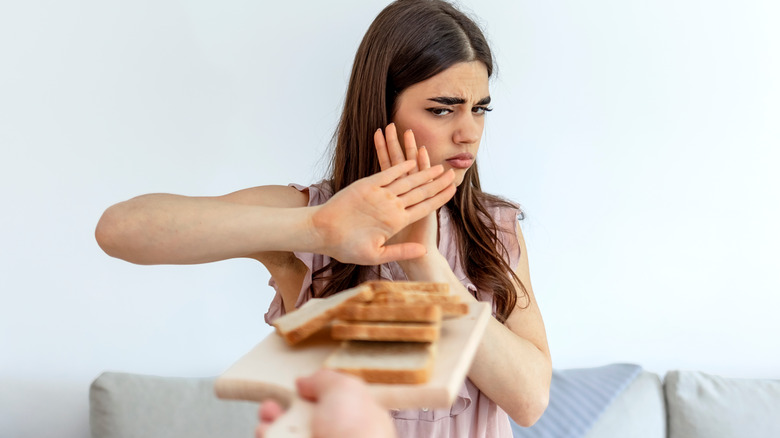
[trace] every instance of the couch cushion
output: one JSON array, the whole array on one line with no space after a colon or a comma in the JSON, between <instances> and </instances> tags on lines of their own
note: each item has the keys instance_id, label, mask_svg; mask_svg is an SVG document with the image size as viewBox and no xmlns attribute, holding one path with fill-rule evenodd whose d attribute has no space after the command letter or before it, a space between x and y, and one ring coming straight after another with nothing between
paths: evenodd
<instances>
[{"instance_id":1,"label":"couch cushion","mask_svg":"<svg viewBox=\"0 0 780 438\"><path fill-rule=\"evenodd\" d=\"M666 413L664 397L661 381L658 375L645 371L640 374L612 403L602 415L587 434L585 438L666 438Z\"/></svg>"},{"instance_id":2,"label":"couch cushion","mask_svg":"<svg viewBox=\"0 0 780 438\"><path fill-rule=\"evenodd\" d=\"M664 386L668 408L669 438L759 438L780 437L780 380L741 379L727 378L689 371L672 371L666 374Z\"/></svg>"},{"instance_id":3,"label":"couch cushion","mask_svg":"<svg viewBox=\"0 0 780 438\"><path fill-rule=\"evenodd\" d=\"M514 438L583 438L613 402L642 372L641 367L633 364L611 364L602 367L554 370L550 390L550 400L546 411L536 424L528 428L523 428L511 422Z\"/></svg>"},{"instance_id":4,"label":"couch cushion","mask_svg":"<svg viewBox=\"0 0 780 438\"><path fill-rule=\"evenodd\" d=\"M90 423L93 438L163 438L170 437L205 438L209 437L232 438L252 438L257 420L257 404L237 401L226 401L215 398L213 387L214 378L171 378L119 373L103 373L92 384L90 390Z\"/></svg>"}]
</instances>

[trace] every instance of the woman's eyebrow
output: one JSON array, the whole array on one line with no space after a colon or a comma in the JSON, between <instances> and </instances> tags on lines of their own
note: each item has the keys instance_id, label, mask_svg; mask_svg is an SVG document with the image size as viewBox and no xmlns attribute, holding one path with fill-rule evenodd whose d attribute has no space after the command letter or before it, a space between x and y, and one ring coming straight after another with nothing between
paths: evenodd
<instances>
[{"instance_id":1,"label":"woman's eyebrow","mask_svg":"<svg viewBox=\"0 0 780 438\"><path fill-rule=\"evenodd\" d=\"M436 102L443 105L457 105L466 103L466 100L464 98L452 97L447 97L442 96L438 97L429 98L428 100ZM488 105L491 101L491 97L487 96L478 101L475 105Z\"/></svg>"}]
</instances>

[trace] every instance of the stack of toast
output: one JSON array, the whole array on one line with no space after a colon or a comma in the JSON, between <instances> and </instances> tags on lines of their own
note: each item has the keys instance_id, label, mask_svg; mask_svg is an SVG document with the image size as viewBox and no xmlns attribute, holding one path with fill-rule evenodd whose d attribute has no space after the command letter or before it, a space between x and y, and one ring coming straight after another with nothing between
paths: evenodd
<instances>
[{"instance_id":1,"label":"stack of toast","mask_svg":"<svg viewBox=\"0 0 780 438\"><path fill-rule=\"evenodd\" d=\"M291 346L329 325L332 338L343 342L325 362L324 367L359 376L370 383L397 383L416 384L428 382L433 367L437 340L440 335L442 319L468 314L468 305L460 302L458 296L449 293L449 286L444 283L371 281L324 299L311 300L299 309L279 318L273 323L277 331Z\"/></svg>"}]
</instances>

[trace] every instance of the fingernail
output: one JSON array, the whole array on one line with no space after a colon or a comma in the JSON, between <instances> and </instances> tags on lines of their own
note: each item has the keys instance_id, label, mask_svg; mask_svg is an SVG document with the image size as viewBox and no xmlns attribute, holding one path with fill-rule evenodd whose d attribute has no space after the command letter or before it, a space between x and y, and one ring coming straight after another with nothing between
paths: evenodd
<instances>
[{"instance_id":1,"label":"fingernail","mask_svg":"<svg viewBox=\"0 0 780 438\"><path fill-rule=\"evenodd\" d=\"M409 130L408 128L406 132L412 132L412 130L410 127Z\"/></svg>"},{"instance_id":2,"label":"fingernail","mask_svg":"<svg viewBox=\"0 0 780 438\"><path fill-rule=\"evenodd\" d=\"M423 145L422 145L417 148L419 149L425 149L427 148Z\"/></svg>"}]
</instances>

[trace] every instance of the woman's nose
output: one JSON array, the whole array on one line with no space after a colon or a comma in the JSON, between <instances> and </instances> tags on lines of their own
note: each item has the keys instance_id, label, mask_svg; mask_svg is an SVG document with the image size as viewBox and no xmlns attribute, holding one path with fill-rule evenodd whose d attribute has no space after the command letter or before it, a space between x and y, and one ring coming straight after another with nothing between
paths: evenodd
<instances>
[{"instance_id":1,"label":"woman's nose","mask_svg":"<svg viewBox=\"0 0 780 438\"><path fill-rule=\"evenodd\" d=\"M453 134L453 141L457 144L473 144L479 141L482 131L483 126L480 119L479 121L472 112L467 113L469 114L465 114L459 122L455 131Z\"/></svg>"}]
</instances>

